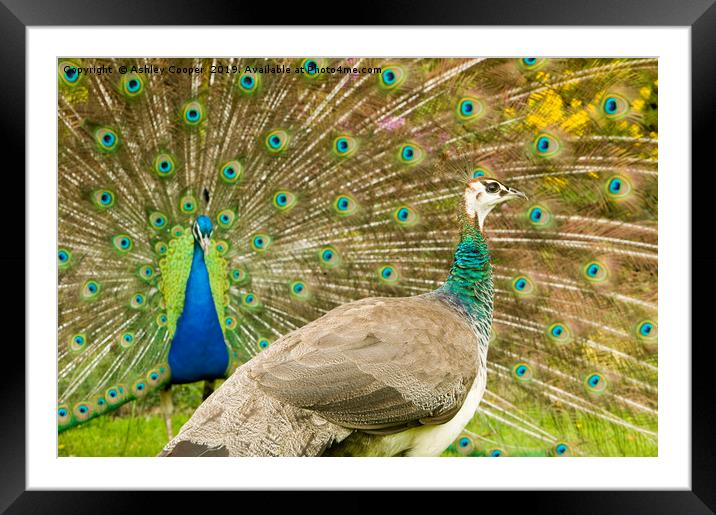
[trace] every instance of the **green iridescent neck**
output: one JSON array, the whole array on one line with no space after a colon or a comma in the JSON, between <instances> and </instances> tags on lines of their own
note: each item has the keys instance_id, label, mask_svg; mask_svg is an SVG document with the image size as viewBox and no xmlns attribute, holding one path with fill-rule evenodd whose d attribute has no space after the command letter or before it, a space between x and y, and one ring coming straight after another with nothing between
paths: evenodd
<instances>
[{"instance_id":1,"label":"green iridescent neck","mask_svg":"<svg viewBox=\"0 0 716 515\"><path fill-rule=\"evenodd\" d=\"M492 299L493 293L492 274L489 254L486 241L481 231L470 221L464 221L460 241L455 251L453 264L447 280L440 289L456 301L472 316L483 317L492 313Z\"/></svg>"}]
</instances>

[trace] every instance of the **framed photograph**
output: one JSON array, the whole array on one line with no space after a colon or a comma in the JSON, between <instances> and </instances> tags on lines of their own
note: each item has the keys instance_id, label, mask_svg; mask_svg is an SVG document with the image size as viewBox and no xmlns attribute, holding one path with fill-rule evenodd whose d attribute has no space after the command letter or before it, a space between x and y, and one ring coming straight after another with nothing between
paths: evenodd
<instances>
[{"instance_id":1,"label":"framed photograph","mask_svg":"<svg viewBox=\"0 0 716 515\"><path fill-rule=\"evenodd\" d=\"M708 422L715 412L708 388L711 348L693 337L692 319L709 305L691 298L691 276L711 264L711 256L692 248L709 219L708 206L710 173L691 174L712 132L715 7L703 2L541 4L538 14L523 0L487 6L462 4L365 7L344 27L322 10L304 26L293 7L276 13L268 6L215 3L177 8L166 1L124 5L4 1L1 11L4 65L15 79L4 84L6 152L17 155L27 175L7 173L9 202L26 199L26 254L8 253L5 267L26 269L25 347L7 345L0 506L10 512L127 512L161 494L126 495L127 490L511 490L542 512L561 502L577 512L712 513L714 456Z\"/></svg>"}]
</instances>

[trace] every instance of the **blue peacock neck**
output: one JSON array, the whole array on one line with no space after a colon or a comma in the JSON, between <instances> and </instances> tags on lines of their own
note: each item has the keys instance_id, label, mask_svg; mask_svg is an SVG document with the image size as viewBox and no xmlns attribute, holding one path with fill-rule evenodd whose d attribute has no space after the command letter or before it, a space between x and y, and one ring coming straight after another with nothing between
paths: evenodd
<instances>
[{"instance_id":1,"label":"blue peacock neck","mask_svg":"<svg viewBox=\"0 0 716 515\"><path fill-rule=\"evenodd\" d=\"M461 307L474 322L480 321L482 327L485 322L491 323L493 303L493 284L490 258L486 241L484 236L474 222L467 220L463 222L460 242L455 250L453 264L447 280L439 290Z\"/></svg>"}]
</instances>

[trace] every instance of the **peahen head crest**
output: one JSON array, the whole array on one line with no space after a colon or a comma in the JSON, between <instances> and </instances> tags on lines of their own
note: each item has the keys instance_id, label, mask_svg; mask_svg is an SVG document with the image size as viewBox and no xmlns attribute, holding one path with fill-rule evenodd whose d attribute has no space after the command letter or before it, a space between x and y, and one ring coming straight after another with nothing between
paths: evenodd
<instances>
[{"instance_id":1,"label":"peahen head crest","mask_svg":"<svg viewBox=\"0 0 716 515\"><path fill-rule=\"evenodd\" d=\"M479 225L480 230L482 230L486 218L493 208L502 203L517 198L528 199L525 194L513 188L508 187L493 178L480 177L470 181L465 191L465 210L468 217Z\"/></svg>"}]
</instances>

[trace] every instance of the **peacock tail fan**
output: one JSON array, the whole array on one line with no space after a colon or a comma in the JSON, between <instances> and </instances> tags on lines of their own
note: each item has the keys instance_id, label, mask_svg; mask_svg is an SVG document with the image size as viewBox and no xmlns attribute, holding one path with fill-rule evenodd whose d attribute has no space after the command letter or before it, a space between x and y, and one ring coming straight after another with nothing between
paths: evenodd
<instances>
[{"instance_id":1,"label":"peacock tail fan","mask_svg":"<svg viewBox=\"0 0 716 515\"><path fill-rule=\"evenodd\" d=\"M432 291L445 280L460 233L456 218L466 178L491 175L528 194L530 202L507 206L492 214L486 225L495 278L494 332L489 352L487 390L476 415L448 453L463 455L653 455L657 454L657 60L653 59L305 59L60 59L58 67L59 103L59 428L72 426L171 381L167 357L191 260L191 223L201 213L214 221L213 248L207 261L217 310L231 358L227 373L286 333L313 320L338 305L367 296L408 296ZM77 73L84 66L127 66L126 75ZM169 73L170 67L204 69L201 73ZM165 68L164 73L138 73L149 65Z\"/></svg>"}]
</instances>

